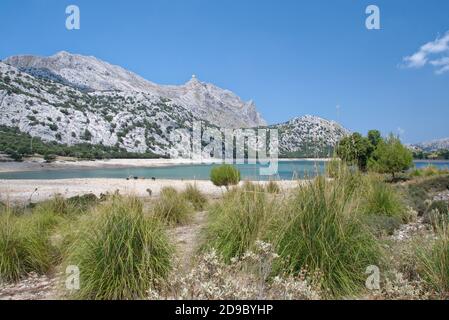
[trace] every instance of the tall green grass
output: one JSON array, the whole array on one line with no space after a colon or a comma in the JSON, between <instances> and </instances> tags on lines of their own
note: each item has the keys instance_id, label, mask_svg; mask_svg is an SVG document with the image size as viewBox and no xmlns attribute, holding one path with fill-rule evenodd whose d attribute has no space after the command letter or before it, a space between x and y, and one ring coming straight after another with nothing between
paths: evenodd
<instances>
[{"instance_id":1,"label":"tall green grass","mask_svg":"<svg viewBox=\"0 0 449 320\"><path fill-rule=\"evenodd\" d=\"M322 284L325 290L333 296L346 296L354 294L362 287L366 278L364 272L369 265L379 265L382 256L381 249L376 239L361 221L358 215L359 198L354 186L353 178L345 175L340 175L332 181L320 177L309 183L296 189L270 232L272 241L276 246L278 254L283 258L287 270L295 273L305 269L311 272L319 271L322 276Z\"/></svg>"},{"instance_id":2,"label":"tall green grass","mask_svg":"<svg viewBox=\"0 0 449 320\"><path fill-rule=\"evenodd\" d=\"M182 192L182 196L190 202L193 206L195 210L204 210L204 209L208 202L206 197L198 188L196 184L189 184L185 187L187 188Z\"/></svg>"},{"instance_id":3,"label":"tall green grass","mask_svg":"<svg viewBox=\"0 0 449 320\"><path fill-rule=\"evenodd\" d=\"M153 211L154 216L165 222L169 225L180 225L188 223L191 219L192 215L192 207L186 197L181 194L175 189L171 187L164 187L161 191L159 199L157 199L154 206Z\"/></svg>"},{"instance_id":4,"label":"tall green grass","mask_svg":"<svg viewBox=\"0 0 449 320\"><path fill-rule=\"evenodd\" d=\"M147 290L153 285L156 280L166 277L170 269L172 249L161 223L154 217L145 217L142 210L142 203L134 198L123 198L116 195L110 202L100 206L96 209L91 218L85 221L79 236L68 252L65 265L77 265L80 271L80 290L74 292L74 297L82 299L137 299L145 297Z\"/></svg>"},{"instance_id":5,"label":"tall green grass","mask_svg":"<svg viewBox=\"0 0 449 320\"><path fill-rule=\"evenodd\" d=\"M420 169L416 169L410 172L409 175L411 177L427 177L441 175L445 175L449 174L449 169L440 169L433 165L429 165L425 167Z\"/></svg>"},{"instance_id":6,"label":"tall green grass","mask_svg":"<svg viewBox=\"0 0 449 320\"><path fill-rule=\"evenodd\" d=\"M449 297L449 228L445 225L437 230L437 239L430 248L418 248L418 252L417 256L419 261L420 273L422 277L429 285L433 289L445 298Z\"/></svg>"},{"instance_id":7,"label":"tall green grass","mask_svg":"<svg viewBox=\"0 0 449 320\"><path fill-rule=\"evenodd\" d=\"M57 219L53 214L46 212L42 212L29 215L19 215L12 212L10 208L6 207L0 214L0 282L14 282L20 280L20 278L31 272L35 272L41 274L49 271L55 259L55 251L50 241L51 228L57 223Z\"/></svg>"},{"instance_id":8,"label":"tall green grass","mask_svg":"<svg viewBox=\"0 0 449 320\"><path fill-rule=\"evenodd\" d=\"M376 178L370 177L366 177L363 195L362 208L363 213L367 215L373 215L390 217L395 218L403 222L407 222L406 207L402 198L396 189L392 186Z\"/></svg>"},{"instance_id":9,"label":"tall green grass","mask_svg":"<svg viewBox=\"0 0 449 320\"><path fill-rule=\"evenodd\" d=\"M228 261L232 258L241 255L251 247L257 239L264 237L264 232L270 217L274 209L274 204L273 200L268 200L265 192L259 192L259 187L249 183L245 183L243 187L237 187L232 189L224 195L224 199L210 208L209 215L209 220L205 232L205 239L203 249L214 248Z\"/></svg>"}]
</instances>

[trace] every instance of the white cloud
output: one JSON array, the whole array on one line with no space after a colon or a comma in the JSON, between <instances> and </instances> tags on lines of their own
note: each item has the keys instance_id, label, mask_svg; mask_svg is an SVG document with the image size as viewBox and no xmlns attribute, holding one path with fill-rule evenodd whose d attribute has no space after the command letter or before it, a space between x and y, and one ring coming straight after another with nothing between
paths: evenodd
<instances>
[{"instance_id":1,"label":"white cloud","mask_svg":"<svg viewBox=\"0 0 449 320\"><path fill-rule=\"evenodd\" d=\"M449 57L444 57L442 58L430 61L430 64L438 68L436 71L437 74L441 74L446 72L449 71Z\"/></svg>"},{"instance_id":2,"label":"white cloud","mask_svg":"<svg viewBox=\"0 0 449 320\"><path fill-rule=\"evenodd\" d=\"M403 58L404 67L411 68L419 68L423 67L428 64L433 65L436 69L435 73L440 74L449 71L449 30L444 36L433 41L427 43L420 47L420 49L415 53L409 56ZM439 55L439 57L431 57L435 55Z\"/></svg>"}]
</instances>

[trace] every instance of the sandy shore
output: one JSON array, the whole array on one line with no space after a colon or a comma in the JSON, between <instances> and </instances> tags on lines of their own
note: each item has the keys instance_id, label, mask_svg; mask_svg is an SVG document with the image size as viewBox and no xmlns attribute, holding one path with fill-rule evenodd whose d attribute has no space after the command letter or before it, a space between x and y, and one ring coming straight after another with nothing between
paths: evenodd
<instances>
[{"instance_id":1,"label":"sandy shore","mask_svg":"<svg viewBox=\"0 0 449 320\"><path fill-rule=\"evenodd\" d=\"M142 167L159 167L186 164L217 163L221 162L211 160L199 162L188 159L116 159L87 161L69 161L59 160L48 164L41 159L37 159L32 161L14 162L0 162L0 172L34 171L41 170L79 169L111 168ZM300 160L303 161L326 161L329 159L278 159L283 162Z\"/></svg>"},{"instance_id":2,"label":"sandy shore","mask_svg":"<svg viewBox=\"0 0 449 320\"><path fill-rule=\"evenodd\" d=\"M141 197L149 197L147 189L151 189L153 197L157 197L163 187L170 186L182 191L188 183L195 183L202 192L207 195L213 197L219 197L225 189L214 186L210 181L197 180L199 181L187 180L136 180L114 179L94 179L90 178L88 179L70 179L48 180L0 180L0 201L5 202L17 203L38 202L52 198L56 194L60 194L65 197L69 197L91 193L100 196L101 193L112 192L119 190L121 194L128 195L135 195ZM279 184L282 189L286 190L298 185L298 181L280 181ZM263 184L267 182L256 182Z\"/></svg>"}]
</instances>

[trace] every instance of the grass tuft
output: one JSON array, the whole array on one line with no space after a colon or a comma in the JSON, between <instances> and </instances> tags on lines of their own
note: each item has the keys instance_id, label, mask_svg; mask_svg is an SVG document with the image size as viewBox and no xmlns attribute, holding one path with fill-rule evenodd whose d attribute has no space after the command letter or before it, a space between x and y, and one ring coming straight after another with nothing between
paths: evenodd
<instances>
[{"instance_id":1,"label":"grass tuft","mask_svg":"<svg viewBox=\"0 0 449 320\"><path fill-rule=\"evenodd\" d=\"M91 218L86 220L79 237L73 244L64 265L77 265L80 271L80 290L74 292L74 297L82 299L137 299L145 297L147 290L153 285L156 280L166 277L170 269L172 248L160 222L153 217L149 218L144 217L142 210L142 203L134 198L123 198L115 195L111 202L98 207Z\"/></svg>"},{"instance_id":2,"label":"grass tuft","mask_svg":"<svg viewBox=\"0 0 449 320\"><path fill-rule=\"evenodd\" d=\"M378 265L382 257L380 247L375 238L358 217L358 198L354 189L353 178L340 176L333 181L328 181L320 176L308 184L297 188L284 209L285 213L279 216L279 221L275 224L271 234L279 254L290 272L297 273L304 269L322 274L322 287L333 296L346 296L354 294L363 287L366 277L364 273L367 267L371 265Z\"/></svg>"},{"instance_id":3,"label":"grass tuft","mask_svg":"<svg viewBox=\"0 0 449 320\"><path fill-rule=\"evenodd\" d=\"M362 207L363 214L369 215L384 216L398 219L400 221L407 222L406 209L405 205L401 197L396 190L391 185L372 177L367 177L363 194Z\"/></svg>"},{"instance_id":4,"label":"grass tuft","mask_svg":"<svg viewBox=\"0 0 449 320\"><path fill-rule=\"evenodd\" d=\"M206 250L213 248L227 261L234 257L237 257L245 253L259 238L263 238L263 232L274 207L273 202L267 200L266 193L262 192L258 192L258 187L251 183L247 183L240 188L234 188L225 194L223 200L211 207L209 214L209 220L205 232L205 241L203 247Z\"/></svg>"},{"instance_id":5,"label":"grass tuft","mask_svg":"<svg viewBox=\"0 0 449 320\"><path fill-rule=\"evenodd\" d=\"M154 216L165 222L166 224L171 225L180 225L188 223L191 219L192 207L187 199L175 189L171 187L164 187L161 191L159 199L156 200L153 210Z\"/></svg>"},{"instance_id":6,"label":"grass tuft","mask_svg":"<svg viewBox=\"0 0 449 320\"><path fill-rule=\"evenodd\" d=\"M272 180L270 180L266 186L266 188L265 186L267 192L273 194L278 194L282 191L281 190L279 186L278 183Z\"/></svg>"},{"instance_id":7,"label":"grass tuft","mask_svg":"<svg viewBox=\"0 0 449 320\"><path fill-rule=\"evenodd\" d=\"M54 260L54 249L51 245L50 240L50 229L57 221L56 217L50 213L44 212L28 215L18 215L14 213L7 207L0 214L0 283L5 282L15 282L19 280L28 273L33 272L40 274L46 273L51 267Z\"/></svg>"},{"instance_id":8,"label":"grass tuft","mask_svg":"<svg viewBox=\"0 0 449 320\"><path fill-rule=\"evenodd\" d=\"M182 196L190 202L193 206L195 210L204 210L204 209L207 204L207 199L205 195L199 190L196 184L189 184L185 187L187 188L182 192Z\"/></svg>"},{"instance_id":9,"label":"grass tuft","mask_svg":"<svg viewBox=\"0 0 449 320\"><path fill-rule=\"evenodd\" d=\"M439 228L437 232L437 238L431 247L426 249L424 248L418 249L418 258L421 276L426 281L429 286L441 295L446 298L449 296L449 230L446 224L446 226Z\"/></svg>"}]
</instances>

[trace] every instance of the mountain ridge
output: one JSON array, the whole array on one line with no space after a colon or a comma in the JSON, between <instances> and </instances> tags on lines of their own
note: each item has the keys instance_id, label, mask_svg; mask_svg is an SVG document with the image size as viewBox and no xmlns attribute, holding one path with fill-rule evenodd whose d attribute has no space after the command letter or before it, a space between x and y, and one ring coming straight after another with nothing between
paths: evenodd
<instances>
[{"instance_id":1,"label":"mountain ridge","mask_svg":"<svg viewBox=\"0 0 449 320\"><path fill-rule=\"evenodd\" d=\"M89 71L78 78L71 68L61 71L49 62L51 68L46 69L45 64L34 56L15 56L0 62L0 109L2 113L0 124L10 127L17 127L21 131L48 141L72 145L80 143L120 147L132 152L166 155L176 149L170 135L176 129L191 130L194 121L203 121L208 127L242 128L267 127L266 123L259 115L254 102L244 102L232 92L200 81L195 77L181 86L159 86L142 78L118 66L111 68L103 61L96 68L107 67L107 70L99 71L96 80L88 82L90 76L95 70L88 70L92 61L101 61L94 57L87 57L89 63L77 69ZM331 148L349 131L335 122L308 115L296 118L280 124L268 126L279 129L280 152L284 154L298 153L313 156L329 154ZM81 64L85 56L74 57L70 54L63 52L46 59L75 59L72 63ZM117 76L111 80L103 77L115 71L121 74L125 84L117 80ZM129 88L125 86L135 79L144 81L141 88ZM142 90L148 86L158 88L150 90ZM114 90L98 90L102 88L114 88ZM192 101L197 101L198 105L192 106ZM242 110L248 110L248 114L242 114ZM234 121L232 125L226 126L229 121ZM232 119L238 117L238 123ZM216 121L222 118L226 121ZM122 90L117 90L123 85Z\"/></svg>"},{"instance_id":2,"label":"mountain ridge","mask_svg":"<svg viewBox=\"0 0 449 320\"><path fill-rule=\"evenodd\" d=\"M85 56L61 51L49 57L43 57L28 55L11 56L3 60L3 62L16 68L21 71L40 78L45 78L71 86L83 91L98 92L120 91L129 92L143 92L168 98L190 110L195 114L219 126L235 128L265 125L265 121L257 111L253 102L244 102L233 92L219 88L212 84L199 81L196 77L182 85L158 85L136 74L121 67L101 60L93 56ZM227 113L222 112L223 107L228 109Z\"/></svg>"},{"instance_id":3,"label":"mountain ridge","mask_svg":"<svg viewBox=\"0 0 449 320\"><path fill-rule=\"evenodd\" d=\"M449 137L445 138L443 138L430 140L428 141L422 142L415 144L411 144L412 148L417 148L427 152L432 152L440 150L447 149L449 150Z\"/></svg>"}]
</instances>

